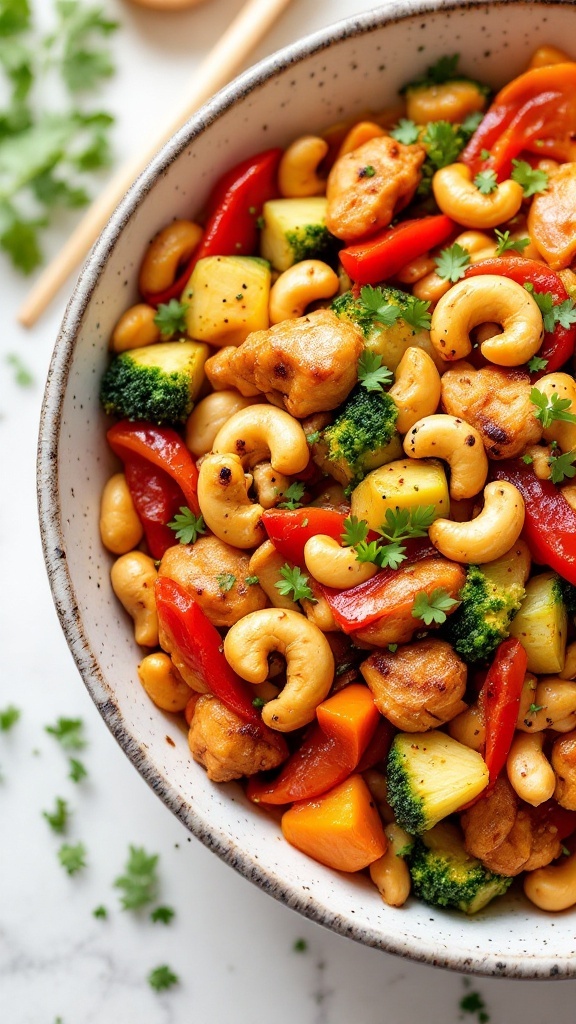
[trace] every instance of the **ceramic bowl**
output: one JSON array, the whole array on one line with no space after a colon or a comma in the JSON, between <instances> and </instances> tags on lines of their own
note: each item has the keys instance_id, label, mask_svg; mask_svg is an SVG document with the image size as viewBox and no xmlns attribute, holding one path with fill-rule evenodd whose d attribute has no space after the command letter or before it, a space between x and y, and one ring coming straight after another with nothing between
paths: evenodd
<instances>
[{"instance_id":1,"label":"ceramic bowl","mask_svg":"<svg viewBox=\"0 0 576 1024\"><path fill-rule=\"evenodd\" d=\"M276 822L247 802L238 784L214 785L190 756L185 733L174 719L153 706L137 680L136 665L142 654L134 643L130 621L120 610L109 584L111 557L100 545L97 513L102 485L116 466L103 438L106 424L98 402L98 384L108 358L108 338L119 315L136 300L137 265L149 240L170 218L195 216L215 179L238 160L270 146L286 144L304 131L315 132L351 114L382 108L394 101L399 87L442 55L460 52L460 66L473 76L498 86L522 71L533 49L544 41L562 47L576 38L576 6L571 0L483 2L407 0L350 19L296 43L255 66L218 94L168 143L127 194L91 252L69 304L53 356L46 389L39 445L39 502L44 551L54 597L65 635L85 684L108 727L144 779L186 827L239 872L284 903L337 932L374 947L421 961L463 971L518 977L576 977L576 912L553 916L538 912L516 892L472 919L412 901L402 911L386 907L367 878L336 873L303 856L283 840Z\"/></svg>"}]
</instances>

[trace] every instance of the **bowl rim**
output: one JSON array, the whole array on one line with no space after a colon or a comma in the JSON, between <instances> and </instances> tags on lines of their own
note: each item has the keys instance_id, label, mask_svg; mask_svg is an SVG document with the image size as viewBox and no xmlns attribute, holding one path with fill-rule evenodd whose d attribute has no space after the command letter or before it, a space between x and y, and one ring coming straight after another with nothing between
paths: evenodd
<instances>
[{"instance_id":1,"label":"bowl rim","mask_svg":"<svg viewBox=\"0 0 576 1024\"><path fill-rule=\"evenodd\" d=\"M109 255L130 217L170 164L238 99L247 96L279 71L347 38L359 37L377 28L440 11L462 11L477 7L574 7L574 0L397 0L391 3L340 20L286 46L250 67L206 102L158 152L121 200L87 256L68 302L50 362L41 409L37 455L37 496L42 548L54 604L70 651L85 685L106 724L130 761L160 798L196 837L249 881L309 919L362 944L421 963L478 975L530 979L569 978L576 976L576 960L572 957L506 956L488 952L473 959L462 952L447 953L429 944L400 935L383 936L377 929L351 925L336 910L329 911L265 867L246 850L240 856L224 832L218 834L195 811L193 805L186 806L131 734L113 700L102 701L95 695L109 689L84 630L66 558L58 491L57 454L65 391L77 332Z\"/></svg>"}]
</instances>

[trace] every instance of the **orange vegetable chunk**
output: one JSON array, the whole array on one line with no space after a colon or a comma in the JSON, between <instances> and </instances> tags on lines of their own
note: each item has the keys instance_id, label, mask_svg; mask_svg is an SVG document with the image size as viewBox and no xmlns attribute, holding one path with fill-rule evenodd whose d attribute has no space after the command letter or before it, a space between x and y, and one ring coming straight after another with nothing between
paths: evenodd
<instances>
[{"instance_id":1,"label":"orange vegetable chunk","mask_svg":"<svg viewBox=\"0 0 576 1024\"><path fill-rule=\"evenodd\" d=\"M317 720L324 733L328 736L334 737L349 752L355 767L373 734L380 715L368 686L354 683L342 689L319 705L316 710Z\"/></svg>"},{"instance_id":2,"label":"orange vegetable chunk","mask_svg":"<svg viewBox=\"0 0 576 1024\"><path fill-rule=\"evenodd\" d=\"M576 162L567 162L550 174L546 191L537 194L534 198L528 216L528 228L533 242L550 267L556 271L570 266L576 252Z\"/></svg>"},{"instance_id":3,"label":"orange vegetable chunk","mask_svg":"<svg viewBox=\"0 0 576 1024\"><path fill-rule=\"evenodd\" d=\"M363 869L383 855L388 847L383 825L368 788L361 775L355 774L320 797L313 800L294 804L282 817L282 831L288 842L307 855L327 866L341 871L352 872Z\"/></svg>"}]
</instances>

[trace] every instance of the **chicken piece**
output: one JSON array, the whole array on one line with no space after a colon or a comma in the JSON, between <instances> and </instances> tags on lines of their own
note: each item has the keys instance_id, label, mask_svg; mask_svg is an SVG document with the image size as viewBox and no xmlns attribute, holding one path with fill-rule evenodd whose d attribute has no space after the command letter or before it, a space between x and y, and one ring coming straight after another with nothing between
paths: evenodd
<instances>
[{"instance_id":1,"label":"chicken piece","mask_svg":"<svg viewBox=\"0 0 576 1024\"><path fill-rule=\"evenodd\" d=\"M464 710L466 706L462 699L465 691L467 675L466 665L453 650L452 646L444 641L431 638L400 648L395 653L385 650L374 652L361 666L361 671L371 691L379 711L398 729L408 732L421 732L438 727L451 719Z\"/></svg>"},{"instance_id":2,"label":"chicken piece","mask_svg":"<svg viewBox=\"0 0 576 1024\"><path fill-rule=\"evenodd\" d=\"M576 810L576 731L564 734L555 741L552 748L551 763L557 778L554 797L561 806L569 810Z\"/></svg>"},{"instance_id":3,"label":"chicken piece","mask_svg":"<svg viewBox=\"0 0 576 1024\"><path fill-rule=\"evenodd\" d=\"M189 732L189 744L194 760L205 767L209 778L217 782L226 782L276 767L288 757L288 747L283 737L264 725L260 726L242 719L215 697L207 695L197 700Z\"/></svg>"},{"instance_id":4,"label":"chicken piece","mask_svg":"<svg viewBox=\"0 0 576 1024\"><path fill-rule=\"evenodd\" d=\"M196 601L212 624L218 627L229 627L249 613L264 608L267 603L266 595L258 583L248 584L245 579L251 575L249 567L250 555L227 544L212 535L201 536L193 545L178 544L168 549L162 558L159 568L159 576L166 576L180 584Z\"/></svg>"},{"instance_id":5,"label":"chicken piece","mask_svg":"<svg viewBox=\"0 0 576 1024\"><path fill-rule=\"evenodd\" d=\"M461 815L461 823L464 833L466 850L473 856L478 857L489 870L508 876L514 876L525 870L533 870L549 863L559 855L562 847L555 826L547 822L540 809L521 804L507 779L501 777L487 796L483 797Z\"/></svg>"},{"instance_id":6,"label":"chicken piece","mask_svg":"<svg viewBox=\"0 0 576 1024\"><path fill-rule=\"evenodd\" d=\"M266 330L253 332L239 348L223 348L205 363L207 378L215 389L234 387L246 396L262 392L272 404L283 407L294 417L303 418L316 412L332 410L342 403L357 382L357 361L363 350L362 334L354 325L326 309L319 309L303 317L279 323Z\"/></svg>"},{"instance_id":7,"label":"chicken piece","mask_svg":"<svg viewBox=\"0 0 576 1024\"><path fill-rule=\"evenodd\" d=\"M531 239L541 255L554 270L558 271L569 267L576 254L576 162L567 162L562 164L549 174L547 188L534 196L528 216L528 226Z\"/></svg>"},{"instance_id":8,"label":"chicken piece","mask_svg":"<svg viewBox=\"0 0 576 1024\"><path fill-rule=\"evenodd\" d=\"M326 225L332 234L348 242L371 235L390 224L391 220L412 200L421 178L420 168L426 158L426 150L421 144L405 145L388 135L374 138L339 158L333 166L328 177L326 194L328 202L326 218Z\"/></svg>"},{"instance_id":9,"label":"chicken piece","mask_svg":"<svg viewBox=\"0 0 576 1024\"><path fill-rule=\"evenodd\" d=\"M542 436L542 426L534 415L535 409L530 400L531 383L529 374L521 369L510 369L489 365L477 370L470 364L460 360L447 370L442 377L442 407L446 413L462 418L480 432L488 456L493 459L505 459L517 457L529 445L538 443Z\"/></svg>"}]
</instances>

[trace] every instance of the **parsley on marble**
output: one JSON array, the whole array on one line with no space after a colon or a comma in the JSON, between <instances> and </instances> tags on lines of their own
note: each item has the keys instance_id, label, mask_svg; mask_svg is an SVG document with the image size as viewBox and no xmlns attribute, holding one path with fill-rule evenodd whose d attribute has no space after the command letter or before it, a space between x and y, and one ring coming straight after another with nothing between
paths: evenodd
<instances>
[{"instance_id":1,"label":"parsley on marble","mask_svg":"<svg viewBox=\"0 0 576 1024\"><path fill-rule=\"evenodd\" d=\"M293 951L297 953L304 953L308 951L308 945L307 941L303 938L299 938L294 941L293 947Z\"/></svg>"},{"instance_id":2,"label":"parsley on marble","mask_svg":"<svg viewBox=\"0 0 576 1024\"><path fill-rule=\"evenodd\" d=\"M152 970L148 976L148 982L151 987L158 992L166 990L179 983L179 977L166 965L161 965Z\"/></svg>"},{"instance_id":3,"label":"parsley on marble","mask_svg":"<svg viewBox=\"0 0 576 1024\"><path fill-rule=\"evenodd\" d=\"M174 909L168 906L161 905L154 909L150 914L150 918L153 923L161 922L166 925L170 923L175 915Z\"/></svg>"},{"instance_id":4,"label":"parsley on marble","mask_svg":"<svg viewBox=\"0 0 576 1024\"><path fill-rule=\"evenodd\" d=\"M46 726L44 731L56 738L64 750L78 750L83 749L86 745L86 741L82 734L83 730L83 721L80 719L72 719L60 717L54 726Z\"/></svg>"},{"instance_id":5,"label":"parsley on marble","mask_svg":"<svg viewBox=\"0 0 576 1024\"><path fill-rule=\"evenodd\" d=\"M63 844L58 851L58 857L61 864L65 869L69 875L75 874L87 866L85 859L87 851L83 843L80 842L74 845Z\"/></svg>"},{"instance_id":6,"label":"parsley on marble","mask_svg":"<svg viewBox=\"0 0 576 1024\"><path fill-rule=\"evenodd\" d=\"M14 382L20 387L25 388L29 388L33 386L35 382L35 378L19 355L15 353L10 353L6 355L6 363L12 368L14 376Z\"/></svg>"},{"instance_id":7,"label":"parsley on marble","mask_svg":"<svg viewBox=\"0 0 576 1024\"><path fill-rule=\"evenodd\" d=\"M107 919L108 915L107 908L103 905L99 905L93 910L92 915L94 918L101 919Z\"/></svg>"},{"instance_id":8,"label":"parsley on marble","mask_svg":"<svg viewBox=\"0 0 576 1024\"><path fill-rule=\"evenodd\" d=\"M114 886L122 890L121 903L122 909L129 910L138 909L154 901L157 895L159 883L157 874L158 854L150 855L143 848L130 845L128 859L124 869L124 873L115 879Z\"/></svg>"},{"instance_id":9,"label":"parsley on marble","mask_svg":"<svg viewBox=\"0 0 576 1024\"><path fill-rule=\"evenodd\" d=\"M66 832L69 820L70 813L67 801L57 796L55 803L55 807L52 812L44 811L42 813L44 817L54 832L61 834Z\"/></svg>"},{"instance_id":10,"label":"parsley on marble","mask_svg":"<svg viewBox=\"0 0 576 1024\"><path fill-rule=\"evenodd\" d=\"M12 705L9 705L0 711L0 731L6 732L12 729L13 726L17 723L21 716L21 710Z\"/></svg>"},{"instance_id":11,"label":"parsley on marble","mask_svg":"<svg viewBox=\"0 0 576 1024\"><path fill-rule=\"evenodd\" d=\"M68 776L73 782L77 783L88 776L87 770L82 761L75 758L69 758L69 766L70 770Z\"/></svg>"}]
</instances>

